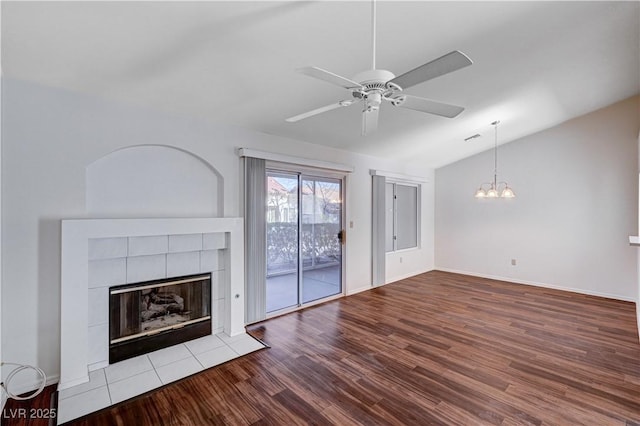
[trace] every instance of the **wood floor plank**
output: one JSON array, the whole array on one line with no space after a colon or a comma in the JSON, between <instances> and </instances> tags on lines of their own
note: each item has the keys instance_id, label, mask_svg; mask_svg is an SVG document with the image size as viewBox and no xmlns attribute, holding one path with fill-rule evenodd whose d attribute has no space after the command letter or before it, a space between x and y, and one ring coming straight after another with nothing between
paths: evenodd
<instances>
[{"instance_id":1,"label":"wood floor plank","mask_svg":"<svg viewBox=\"0 0 640 426\"><path fill-rule=\"evenodd\" d=\"M253 325L247 331L272 346L70 423L74 425L218 425L279 425L283 424L364 425L640 425L640 347L633 303L450 273L434 271Z\"/></svg>"},{"instance_id":2,"label":"wood floor plank","mask_svg":"<svg viewBox=\"0 0 640 426\"><path fill-rule=\"evenodd\" d=\"M52 420L55 421L56 415L55 401L56 385L47 385L36 398L27 400L20 400L8 399L3 409L0 418L0 424L7 426L48 426Z\"/></svg>"}]
</instances>

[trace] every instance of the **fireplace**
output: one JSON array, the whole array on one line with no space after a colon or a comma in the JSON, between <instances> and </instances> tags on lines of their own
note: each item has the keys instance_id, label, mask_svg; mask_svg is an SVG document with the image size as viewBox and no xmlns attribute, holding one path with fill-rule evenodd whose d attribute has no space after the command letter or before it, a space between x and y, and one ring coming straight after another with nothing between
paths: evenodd
<instances>
[{"instance_id":1,"label":"fireplace","mask_svg":"<svg viewBox=\"0 0 640 426\"><path fill-rule=\"evenodd\" d=\"M116 286L109 289L109 360L110 364L166 347L211 334L212 330L211 319L211 274L199 274Z\"/></svg>"},{"instance_id":2,"label":"fireplace","mask_svg":"<svg viewBox=\"0 0 640 426\"><path fill-rule=\"evenodd\" d=\"M211 333L223 332L231 337L245 333L244 278L244 222L242 218L219 218L83 219L61 220L61 305L60 378L58 389L63 390L89 381L89 373L109 365L109 307L110 289L115 283L126 284L193 274L211 274ZM134 246L134 251L130 250L131 244L141 240L154 243L160 235L169 240L159 248L148 243L146 251ZM197 245L191 244L195 234L201 237Z\"/></svg>"}]
</instances>

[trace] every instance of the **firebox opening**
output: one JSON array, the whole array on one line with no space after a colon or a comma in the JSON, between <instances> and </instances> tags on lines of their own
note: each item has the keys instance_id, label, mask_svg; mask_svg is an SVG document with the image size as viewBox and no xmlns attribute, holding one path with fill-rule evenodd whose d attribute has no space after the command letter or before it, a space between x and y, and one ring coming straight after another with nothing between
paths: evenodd
<instances>
[{"instance_id":1,"label":"firebox opening","mask_svg":"<svg viewBox=\"0 0 640 426\"><path fill-rule=\"evenodd\" d=\"M125 285L110 287L110 329L109 362L113 363L129 358L200 337L211 334L211 274L199 274Z\"/></svg>"}]
</instances>

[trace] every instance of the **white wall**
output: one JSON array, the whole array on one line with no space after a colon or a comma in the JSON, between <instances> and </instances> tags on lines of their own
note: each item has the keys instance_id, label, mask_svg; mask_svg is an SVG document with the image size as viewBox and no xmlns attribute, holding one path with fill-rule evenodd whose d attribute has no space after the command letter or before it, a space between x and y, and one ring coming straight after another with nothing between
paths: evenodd
<instances>
[{"instance_id":1,"label":"white wall","mask_svg":"<svg viewBox=\"0 0 640 426\"><path fill-rule=\"evenodd\" d=\"M101 216L110 218L125 217L154 217L155 215L181 217L187 216L216 217L222 214L222 195L223 180L211 166L195 156L176 148L156 145L145 145L122 149L109 154L90 164L86 169L86 212L93 217Z\"/></svg>"},{"instance_id":2,"label":"white wall","mask_svg":"<svg viewBox=\"0 0 640 426\"><path fill-rule=\"evenodd\" d=\"M637 324L639 336L640 339L640 249L638 249L637 252L638 265L637 270L637 289L636 310ZM638 170L639 174L638 176L639 188L640 192L640 132L638 138ZM639 211L638 220L638 234L635 235L640 235L640 197L639 195L638 213Z\"/></svg>"},{"instance_id":3,"label":"white wall","mask_svg":"<svg viewBox=\"0 0 640 426\"><path fill-rule=\"evenodd\" d=\"M350 294L369 288L371 280L371 177L368 171L373 168L420 176L433 174L430 170L414 170L385 160L312 145L224 125L218 125L111 102L15 80L5 79L2 94L3 111L2 202L2 323L3 354L6 360L37 365L54 378L59 373L60 327L60 219L88 217L85 187L87 167L107 154L126 147L150 144L173 146L193 154L207 162L219 172L224 181L224 209L220 216L239 216L240 184L240 161L235 152L238 146L352 165L356 170L348 179L346 214L347 223L353 221L354 227L349 230L346 251L346 291ZM428 208L423 208L423 250L405 259L396 274L423 272L433 268L433 217ZM422 194L425 205L434 205L429 191ZM168 206L166 212L157 212L156 218L172 211ZM99 212L91 211L92 216L100 216Z\"/></svg>"},{"instance_id":4,"label":"white wall","mask_svg":"<svg viewBox=\"0 0 640 426\"><path fill-rule=\"evenodd\" d=\"M2 235L1 227L2 219L2 165L1 167L2 159L1 151L2 153L2 102L0 102L0 242ZM2 254L2 248L0 244L0 360L4 360L2 349L2 268L1 264ZM0 391L0 410L4 409L5 404L7 400L7 396L4 391ZM2 98L2 74L1 53L0 56L0 101ZM4 377L4 373L2 368L0 365L0 377ZM1 20L1 8L0 6L0 22ZM1 45L1 39L0 41L0 47Z\"/></svg>"},{"instance_id":5,"label":"white wall","mask_svg":"<svg viewBox=\"0 0 640 426\"><path fill-rule=\"evenodd\" d=\"M499 178L507 180L518 195L514 200L477 200L472 196L479 184L491 179L493 168L493 151L488 151L436 170L435 268L571 290L584 293L635 301L638 296L637 255L628 243L628 235L634 235L638 226L638 165L639 97L634 97L544 131L499 147ZM516 266L511 266L511 259L516 259Z\"/></svg>"}]
</instances>

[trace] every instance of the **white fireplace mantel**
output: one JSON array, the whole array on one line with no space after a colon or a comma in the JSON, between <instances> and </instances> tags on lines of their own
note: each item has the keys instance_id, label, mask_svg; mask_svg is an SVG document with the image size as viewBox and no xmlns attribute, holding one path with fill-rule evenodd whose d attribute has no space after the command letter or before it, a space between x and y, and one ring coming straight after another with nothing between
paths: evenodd
<instances>
[{"instance_id":1,"label":"white fireplace mantel","mask_svg":"<svg viewBox=\"0 0 640 426\"><path fill-rule=\"evenodd\" d=\"M243 218L159 218L157 219L88 219L62 220L61 275L61 361L59 390L71 387L88 381L88 330L89 314L88 310L89 240L98 238L136 237L166 235L177 235L205 233L223 233L227 235L227 254L225 258L224 290L227 296L222 330L228 335L233 336L244 333L244 239Z\"/></svg>"}]
</instances>

